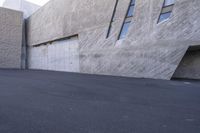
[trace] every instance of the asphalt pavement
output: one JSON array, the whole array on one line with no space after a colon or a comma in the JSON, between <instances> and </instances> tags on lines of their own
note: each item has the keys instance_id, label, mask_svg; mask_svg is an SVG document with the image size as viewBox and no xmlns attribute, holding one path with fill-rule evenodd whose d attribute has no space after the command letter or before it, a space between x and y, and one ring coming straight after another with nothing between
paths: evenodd
<instances>
[{"instance_id":1,"label":"asphalt pavement","mask_svg":"<svg viewBox=\"0 0 200 133\"><path fill-rule=\"evenodd\" d=\"M172 81L145 79L128 78L108 76L102 76L70 73L45 71L23 70L0 70L0 133L200 133L200 82L196 81Z\"/></svg>"}]
</instances>

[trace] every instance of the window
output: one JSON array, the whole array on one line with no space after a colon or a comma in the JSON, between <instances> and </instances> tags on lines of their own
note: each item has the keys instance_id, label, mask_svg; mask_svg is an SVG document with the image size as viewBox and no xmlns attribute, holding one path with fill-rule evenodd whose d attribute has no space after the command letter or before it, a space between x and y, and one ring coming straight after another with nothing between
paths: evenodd
<instances>
[{"instance_id":1,"label":"window","mask_svg":"<svg viewBox=\"0 0 200 133\"><path fill-rule=\"evenodd\" d=\"M161 22L165 20L170 17L171 13L172 12L166 12L168 13L164 13L160 15L159 22Z\"/></svg>"},{"instance_id":2,"label":"window","mask_svg":"<svg viewBox=\"0 0 200 133\"><path fill-rule=\"evenodd\" d=\"M126 35L128 31L128 29L130 25L131 21L127 22L124 23L120 34L119 39L121 39L125 38Z\"/></svg>"},{"instance_id":3,"label":"window","mask_svg":"<svg viewBox=\"0 0 200 133\"><path fill-rule=\"evenodd\" d=\"M114 9L110 23L107 34L106 38L107 37L108 38L112 32L113 25L114 21L115 14L118 3L118 0L116 0L115 6Z\"/></svg>"},{"instance_id":4,"label":"window","mask_svg":"<svg viewBox=\"0 0 200 133\"><path fill-rule=\"evenodd\" d=\"M161 13L159 17L158 22L159 23L163 21L168 19L171 15L173 8L175 0L165 0L163 5Z\"/></svg>"},{"instance_id":5,"label":"window","mask_svg":"<svg viewBox=\"0 0 200 133\"><path fill-rule=\"evenodd\" d=\"M127 13L122 26L118 39L122 39L126 37L126 35L128 32L129 26L130 28L131 21L133 17L135 5L135 0L131 0L130 3Z\"/></svg>"},{"instance_id":6,"label":"window","mask_svg":"<svg viewBox=\"0 0 200 133\"><path fill-rule=\"evenodd\" d=\"M128 10L127 17L132 17L134 12L135 2L135 0L132 0L131 3L131 5L130 5Z\"/></svg>"},{"instance_id":7,"label":"window","mask_svg":"<svg viewBox=\"0 0 200 133\"><path fill-rule=\"evenodd\" d=\"M174 4L174 0L165 0L164 5L165 6L173 5Z\"/></svg>"}]
</instances>

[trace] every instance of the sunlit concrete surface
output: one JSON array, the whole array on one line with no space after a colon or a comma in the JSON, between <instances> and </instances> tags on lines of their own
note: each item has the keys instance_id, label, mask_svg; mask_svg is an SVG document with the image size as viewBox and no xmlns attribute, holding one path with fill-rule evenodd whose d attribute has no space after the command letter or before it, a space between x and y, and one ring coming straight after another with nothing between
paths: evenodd
<instances>
[{"instance_id":1,"label":"sunlit concrete surface","mask_svg":"<svg viewBox=\"0 0 200 133\"><path fill-rule=\"evenodd\" d=\"M23 17L23 13L21 12L9 9L3 8L0 7L0 68L16 68L20 69L21 67L22 46L22 33Z\"/></svg>"},{"instance_id":2,"label":"sunlit concrete surface","mask_svg":"<svg viewBox=\"0 0 200 133\"><path fill-rule=\"evenodd\" d=\"M171 16L166 20L160 23L157 23L162 9L164 0L136 0L135 5L134 14L127 34L124 39L118 40L119 35L131 0L119 0L118 2L113 20L112 29L109 37L107 37L108 30L114 10L116 0L51 0L44 6L30 17L27 22L27 26L28 30L27 35L27 44L30 51L34 50L34 46L48 42L52 42L57 39L66 38L74 35L78 35L79 45L79 65L80 73L84 73L106 75L147 78L162 79L166 79L168 80L172 78L186 52L190 46L200 46L200 41L199 37L200 35L200 0L175 0ZM198 77L193 73L190 74L193 76L187 76L188 70L185 70L179 77L185 78ZM38 60L33 60L33 63L46 67ZM193 71L199 71L199 69L194 66ZM37 54L30 56L38 56ZM187 67L192 68L192 66Z\"/></svg>"}]
</instances>

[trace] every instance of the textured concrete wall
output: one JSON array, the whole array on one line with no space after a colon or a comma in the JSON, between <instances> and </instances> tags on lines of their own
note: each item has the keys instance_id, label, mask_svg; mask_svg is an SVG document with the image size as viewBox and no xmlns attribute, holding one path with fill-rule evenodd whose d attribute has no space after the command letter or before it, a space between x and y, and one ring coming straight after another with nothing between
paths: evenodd
<instances>
[{"instance_id":1,"label":"textured concrete wall","mask_svg":"<svg viewBox=\"0 0 200 133\"><path fill-rule=\"evenodd\" d=\"M170 20L157 24L158 18L159 17L164 0L136 0L136 6L134 15L130 29L126 38L122 40L117 40L126 13L130 0L119 0L119 2L114 19L114 29L108 39L105 39L115 3L115 0L52 0L46 5L40 9L33 15L29 18L28 25L28 44L31 46L57 39L78 34L79 36L80 72L85 73L136 77L149 78L170 79L174 73L189 46L194 45L198 45L200 41L200 9L199 11L200 4L200 0L176 0Z\"/></svg>"},{"instance_id":2,"label":"textured concrete wall","mask_svg":"<svg viewBox=\"0 0 200 133\"><path fill-rule=\"evenodd\" d=\"M45 44L36 47L32 47L29 52L29 69L33 69L52 70L60 71L75 72L79 72L79 55L78 46L79 48L78 38L76 37L72 37L72 38L60 40Z\"/></svg>"},{"instance_id":3,"label":"textured concrete wall","mask_svg":"<svg viewBox=\"0 0 200 133\"><path fill-rule=\"evenodd\" d=\"M175 73L173 77L176 78L180 78L195 79L200 79L200 50L197 50L193 51L188 51L184 57L179 65L179 66Z\"/></svg>"},{"instance_id":4,"label":"textured concrete wall","mask_svg":"<svg viewBox=\"0 0 200 133\"><path fill-rule=\"evenodd\" d=\"M4 8L0 8L0 68L21 68L21 57L22 39L22 30L23 16L22 12L20 12Z\"/></svg>"}]
</instances>

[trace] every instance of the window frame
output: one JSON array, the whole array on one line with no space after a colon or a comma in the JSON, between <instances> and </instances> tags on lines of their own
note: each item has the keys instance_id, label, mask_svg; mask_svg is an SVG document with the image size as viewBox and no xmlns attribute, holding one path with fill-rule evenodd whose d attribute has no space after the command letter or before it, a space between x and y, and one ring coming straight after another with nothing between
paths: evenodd
<instances>
[{"instance_id":1,"label":"window frame","mask_svg":"<svg viewBox=\"0 0 200 133\"><path fill-rule=\"evenodd\" d=\"M125 37L128 32L131 22L132 21L126 21L128 22L124 22L122 26L121 30L120 34L121 33L119 36L119 39L117 40L120 40L124 38L123 35L124 35ZM123 31L125 29L125 25L127 25L128 24L127 30ZM126 34L121 34L124 33Z\"/></svg>"},{"instance_id":2,"label":"window frame","mask_svg":"<svg viewBox=\"0 0 200 133\"><path fill-rule=\"evenodd\" d=\"M158 20L158 23L160 23L164 21L169 19L172 13L172 11L167 11L169 12L161 13ZM166 18L161 20L161 16L165 14L167 14L170 13L169 17Z\"/></svg>"},{"instance_id":3,"label":"window frame","mask_svg":"<svg viewBox=\"0 0 200 133\"><path fill-rule=\"evenodd\" d=\"M171 6L174 5L175 1L176 0L173 0L173 3L166 5L165 6L166 0L164 0L163 7Z\"/></svg>"},{"instance_id":4,"label":"window frame","mask_svg":"<svg viewBox=\"0 0 200 133\"><path fill-rule=\"evenodd\" d=\"M110 23L109 22L109 27L107 33L106 38L109 38L110 35L112 30L115 16L117 8L119 1L120 0L116 0L116 1L113 11Z\"/></svg>"},{"instance_id":5,"label":"window frame","mask_svg":"<svg viewBox=\"0 0 200 133\"><path fill-rule=\"evenodd\" d=\"M157 23L158 24L166 20L170 19L171 14L172 16L174 5L175 5L175 0L174 1L174 3L173 3L169 5L165 5L166 0L164 0L162 8L158 18ZM169 17L165 19L164 18L161 22L160 19L163 14L168 14L166 13L170 13ZM165 12L165 10L166 10L166 11Z\"/></svg>"},{"instance_id":6,"label":"window frame","mask_svg":"<svg viewBox=\"0 0 200 133\"><path fill-rule=\"evenodd\" d=\"M124 25L128 23L129 23L129 25L125 35L127 35L129 28L133 18L135 9L135 4L136 0L130 0L130 1L126 14L122 24L121 29L118 36L118 40L124 39L125 37L122 38L121 36L123 32L122 32L124 28ZM129 9L130 11L131 6L133 6L133 12L131 16L127 15L129 14ZM132 3L133 2L135 3Z\"/></svg>"},{"instance_id":7,"label":"window frame","mask_svg":"<svg viewBox=\"0 0 200 133\"><path fill-rule=\"evenodd\" d=\"M128 11L126 17L133 17L134 14L135 4L134 5L130 5L128 9ZM132 12L131 13L131 8L133 8ZM129 15L129 13L130 13L130 14Z\"/></svg>"}]
</instances>

